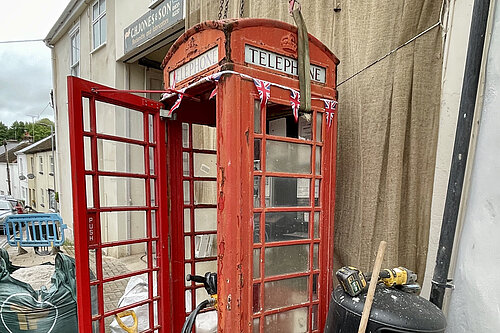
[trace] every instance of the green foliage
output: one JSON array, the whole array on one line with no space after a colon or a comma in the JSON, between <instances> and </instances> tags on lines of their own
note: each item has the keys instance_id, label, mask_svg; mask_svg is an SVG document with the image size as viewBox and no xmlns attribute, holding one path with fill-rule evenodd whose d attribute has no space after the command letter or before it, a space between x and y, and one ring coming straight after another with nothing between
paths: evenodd
<instances>
[{"instance_id":1,"label":"green foliage","mask_svg":"<svg viewBox=\"0 0 500 333\"><path fill-rule=\"evenodd\" d=\"M4 123L0 121L0 144L3 144L4 140L8 139L8 128Z\"/></svg>"},{"instance_id":2,"label":"green foliage","mask_svg":"<svg viewBox=\"0 0 500 333\"><path fill-rule=\"evenodd\" d=\"M12 140L21 141L21 140L33 138L33 142L36 142L50 135L51 133L51 126L54 127L54 123L47 118L44 118L34 123L20 121L16 121L9 127L8 127L0 121L0 142L3 142L3 140Z\"/></svg>"}]
</instances>

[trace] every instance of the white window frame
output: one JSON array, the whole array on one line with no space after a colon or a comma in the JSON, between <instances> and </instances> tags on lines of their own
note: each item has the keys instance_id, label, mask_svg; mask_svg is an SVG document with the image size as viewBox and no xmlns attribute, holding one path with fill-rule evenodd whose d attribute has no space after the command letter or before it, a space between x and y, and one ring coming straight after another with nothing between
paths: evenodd
<instances>
[{"instance_id":1,"label":"white window frame","mask_svg":"<svg viewBox=\"0 0 500 333\"><path fill-rule=\"evenodd\" d=\"M49 157L50 163L50 171L52 174L53 175L55 171L54 157L52 156Z\"/></svg>"},{"instance_id":2,"label":"white window frame","mask_svg":"<svg viewBox=\"0 0 500 333\"><path fill-rule=\"evenodd\" d=\"M39 156L39 166L40 168L39 173L42 174L43 174L44 169L43 166L44 162L43 160L43 156Z\"/></svg>"},{"instance_id":3,"label":"white window frame","mask_svg":"<svg viewBox=\"0 0 500 333\"><path fill-rule=\"evenodd\" d=\"M80 26L78 22L71 30L69 34L70 38L70 74L79 77L80 75L80 65L81 49ZM74 50L75 45L73 43L74 39L76 43L76 57L74 58L75 55Z\"/></svg>"},{"instance_id":4,"label":"white window frame","mask_svg":"<svg viewBox=\"0 0 500 333\"><path fill-rule=\"evenodd\" d=\"M93 3L91 7L92 27L92 41L93 51L94 51L106 43L107 37L107 33L106 10L106 0L98 0ZM104 37L101 40L102 32L102 25L103 21L105 25ZM96 41L95 35L96 37L96 27L98 30L99 41ZM100 12L101 3L104 3L104 9ZM94 9L97 5L97 16L94 15Z\"/></svg>"}]
</instances>

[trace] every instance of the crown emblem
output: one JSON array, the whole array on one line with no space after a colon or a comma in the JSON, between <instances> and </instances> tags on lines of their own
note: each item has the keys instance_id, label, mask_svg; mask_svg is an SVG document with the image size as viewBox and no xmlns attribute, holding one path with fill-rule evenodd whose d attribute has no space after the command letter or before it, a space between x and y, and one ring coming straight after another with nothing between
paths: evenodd
<instances>
[{"instance_id":1,"label":"crown emblem","mask_svg":"<svg viewBox=\"0 0 500 333\"><path fill-rule=\"evenodd\" d=\"M292 34L288 34L288 35L283 36L280 43L282 48L286 51L292 53L296 53L297 51L297 41L296 36Z\"/></svg>"},{"instance_id":2,"label":"crown emblem","mask_svg":"<svg viewBox=\"0 0 500 333\"><path fill-rule=\"evenodd\" d=\"M192 55L192 54L197 52L198 45L193 36L186 42L186 47L185 49L187 58L188 57Z\"/></svg>"}]
</instances>

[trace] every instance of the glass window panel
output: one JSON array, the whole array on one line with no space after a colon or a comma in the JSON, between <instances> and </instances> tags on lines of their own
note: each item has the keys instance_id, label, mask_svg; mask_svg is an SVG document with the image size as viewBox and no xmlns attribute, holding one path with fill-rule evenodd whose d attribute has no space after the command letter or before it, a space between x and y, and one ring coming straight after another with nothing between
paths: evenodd
<instances>
[{"instance_id":1,"label":"glass window panel","mask_svg":"<svg viewBox=\"0 0 500 333\"><path fill-rule=\"evenodd\" d=\"M260 284L254 284L253 287L253 312L256 313L261 311L260 304Z\"/></svg>"},{"instance_id":2,"label":"glass window panel","mask_svg":"<svg viewBox=\"0 0 500 333\"><path fill-rule=\"evenodd\" d=\"M86 136L84 138L84 152L85 166L85 170L92 170L92 164L91 145L91 138Z\"/></svg>"},{"instance_id":3,"label":"glass window panel","mask_svg":"<svg viewBox=\"0 0 500 333\"><path fill-rule=\"evenodd\" d=\"M194 210L195 232L212 231L217 231L217 208L198 208Z\"/></svg>"},{"instance_id":4,"label":"glass window panel","mask_svg":"<svg viewBox=\"0 0 500 333\"><path fill-rule=\"evenodd\" d=\"M217 234L210 234L206 235L195 235L195 258L204 258L213 257L217 255Z\"/></svg>"},{"instance_id":5,"label":"glass window panel","mask_svg":"<svg viewBox=\"0 0 500 333\"><path fill-rule=\"evenodd\" d=\"M144 163L144 147L138 145L109 140L97 139L98 167L100 171L120 172L129 173L139 173L143 174L145 172Z\"/></svg>"},{"instance_id":6,"label":"glass window panel","mask_svg":"<svg viewBox=\"0 0 500 333\"><path fill-rule=\"evenodd\" d=\"M149 171L151 175L154 175L155 173L155 165L154 161L155 161L154 155L155 151L153 147L149 147Z\"/></svg>"},{"instance_id":7,"label":"glass window panel","mask_svg":"<svg viewBox=\"0 0 500 333\"><path fill-rule=\"evenodd\" d=\"M255 213L253 218L254 222L254 243L260 243L260 213Z\"/></svg>"},{"instance_id":8,"label":"glass window panel","mask_svg":"<svg viewBox=\"0 0 500 333\"><path fill-rule=\"evenodd\" d=\"M154 137L154 116L151 114L149 114L148 117L148 125L149 137L149 141L150 143L154 143L155 142Z\"/></svg>"},{"instance_id":9,"label":"glass window panel","mask_svg":"<svg viewBox=\"0 0 500 333\"><path fill-rule=\"evenodd\" d=\"M90 108L89 99L84 97L82 98L83 118L83 130L86 131L90 131Z\"/></svg>"},{"instance_id":10,"label":"glass window panel","mask_svg":"<svg viewBox=\"0 0 500 333\"><path fill-rule=\"evenodd\" d=\"M314 270L318 269L318 259L319 253L318 255L319 249L319 248L318 244L314 244L313 247L313 268Z\"/></svg>"},{"instance_id":11,"label":"glass window panel","mask_svg":"<svg viewBox=\"0 0 500 333\"><path fill-rule=\"evenodd\" d=\"M151 223L152 233L152 237L157 237L158 235L157 231L156 216L156 212L157 211L153 210L151 212Z\"/></svg>"},{"instance_id":12,"label":"glass window panel","mask_svg":"<svg viewBox=\"0 0 500 333\"><path fill-rule=\"evenodd\" d=\"M100 44L103 44L107 39L107 21L105 16L101 18L99 24L100 22Z\"/></svg>"},{"instance_id":13,"label":"glass window panel","mask_svg":"<svg viewBox=\"0 0 500 333\"><path fill-rule=\"evenodd\" d=\"M216 150L216 128L204 125L192 124L193 138L193 149L210 150Z\"/></svg>"},{"instance_id":14,"label":"glass window panel","mask_svg":"<svg viewBox=\"0 0 500 333\"><path fill-rule=\"evenodd\" d=\"M268 282L264 283L264 310L277 309L286 306L290 306L307 302L308 298L308 276Z\"/></svg>"},{"instance_id":15,"label":"glass window panel","mask_svg":"<svg viewBox=\"0 0 500 333\"><path fill-rule=\"evenodd\" d=\"M301 244L299 245L295 245L272 247L265 248L265 266L264 271L266 277L285 274L294 273L305 272L309 270L309 244Z\"/></svg>"},{"instance_id":16,"label":"glass window panel","mask_svg":"<svg viewBox=\"0 0 500 333\"><path fill-rule=\"evenodd\" d=\"M299 333L308 332L308 308L304 307L275 314L269 315L264 318L264 328L265 332L282 333Z\"/></svg>"},{"instance_id":17,"label":"glass window panel","mask_svg":"<svg viewBox=\"0 0 500 333\"><path fill-rule=\"evenodd\" d=\"M303 113L298 119L298 135L299 139L308 140L312 140L312 114L310 113Z\"/></svg>"},{"instance_id":18,"label":"glass window panel","mask_svg":"<svg viewBox=\"0 0 500 333\"><path fill-rule=\"evenodd\" d=\"M93 47L94 49L98 47L100 45L99 38L100 35L99 30L99 23L97 20L97 22L93 24Z\"/></svg>"},{"instance_id":19,"label":"glass window panel","mask_svg":"<svg viewBox=\"0 0 500 333\"><path fill-rule=\"evenodd\" d=\"M195 304L198 304L205 300L210 299L210 295L207 293L205 288L201 287L202 288L197 288L195 294L196 299L195 300ZM198 315L196 320L197 320L201 317ZM211 311L213 316L214 312L212 311ZM209 314L207 313L209 312L205 313L203 314Z\"/></svg>"},{"instance_id":20,"label":"glass window panel","mask_svg":"<svg viewBox=\"0 0 500 333\"><path fill-rule=\"evenodd\" d=\"M195 264L195 274L203 276L208 272L216 273L217 271L217 262L218 261L214 260L213 261L197 262Z\"/></svg>"},{"instance_id":21,"label":"glass window panel","mask_svg":"<svg viewBox=\"0 0 500 333\"><path fill-rule=\"evenodd\" d=\"M186 286L190 286L191 285L191 281L187 281L187 279L185 277L189 274L191 274L191 264L189 263L185 263L185 272L184 276L185 284Z\"/></svg>"},{"instance_id":22,"label":"glass window panel","mask_svg":"<svg viewBox=\"0 0 500 333\"><path fill-rule=\"evenodd\" d=\"M261 139L254 139L254 170L261 170Z\"/></svg>"},{"instance_id":23,"label":"glass window panel","mask_svg":"<svg viewBox=\"0 0 500 333\"><path fill-rule=\"evenodd\" d=\"M320 182L322 182L318 179L316 179L315 184L314 199L315 197L314 204L316 206L320 206Z\"/></svg>"},{"instance_id":24,"label":"glass window panel","mask_svg":"<svg viewBox=\"0 0 500 333\"><path fill-rule=\"evenodd\" d=\"M312 306L312 330L317 330L318 326L318 305L316 304Z\"/></svg>"},{"instance_id":25,"label":"glass window panel","mask_svg":"<svg viewBox=\"0 0 500 333\"><path fill-rule=\"evenodd\" d=\"M260 264L261 260L260 255L261 251L260 248L257 248L253 250L253 278L259 278L260 276Z\"/></svg>"},{"instance_id":26,"label":"glass window panel","mask_svg":"<svg viewBox=\"0 0 500 333\"><path fill-rule=\"evenodd\" d=\"M311 173L311 147L310 145L276 141L271 140L267 140L266 145L266 170L270 172L304 173Z\"/></svg>"},{"instance_id":27,"label":"glass window panel","mask_svg":"<svg viewBox=\"0 0 500 333\"><path fill-rule=\"evenodd\" d=\"M92 17L94 21L99 15L99 9L98 2L96 2L93 6L93 15Z\"/></svg>"},{"instance_id":28,"label":"glass window panel","mask_svg":"<svg viewBox=\"0 0 500 333\"><path fill-rule=\"evenodd\" d=\"M95 102L96 109L96 129L98 133L111 135L133 139L138 140L144 140L143 113L138 111L97 101Z\"/></svg>"},{"instance_id":29,"label":"glass window panel","mask_svg":"<svg viewBox=\"0 0 500 333\"><path fill-rule=\"evenodd\" d=\"M318 299L318 274L314 274L313 277L313 301Z\"/></svg>"},{"instance_id":30,"label":"glass window panel","mask_svg":"<svg viewBox=\"0 0 500 333\"><path fill-rule=\"evenodd\" d=\"M266 177L266 204L270 207L285 207L308 206L310 205L310 179L304 178L274 177Z\"/></svg>"},{"instance_id":31,"label":"glass window panel","mask_svg":"<svg viewBox=\"0 0 500 333\"><path fill-rule=\"evenodd\" d=\"M145 206L145 180L143 179L122 177L117 177L99 176L100 198L100 203L101 207L132 206Z\"/></svg>"},{"instance_id":32,"label":"glass window panel","mask_svg":"<svg viewBox=\"0 0 500 333\"><path fill-rule=\"evenodd\" d=\"M260 100L254 100L254 133L261 133L261 115Z\"/></svg>"},{"instance_id":33,"label":"glass window panel","mask_svg":"<svg viewBox=\"0 0 500 333\"><path fill-rule=\"evenodd\" d=\"M253 333L260 333L260 319L258 318L254 318L253 321Z\"/></svg>"},{"instance_id":34,"label":"glass window panel","mask_svg":"<svg viewBox=\"0 0 500 333\"><path fill-rule=\"evenodd\" d=\"M135 272L146 269L148 266L147 262L148 262L147 250L147 242L141 242L139 243L107 247L103 248L102 251L103 278L110 278L126 274L131 272ZM119 296L123 295L123 291Z\"/></svg>"},{"instance_id":35,"label":"glass window panel","mask_svg":"<svg viewBox=\"0 0 500 333\"><path fill-rule=\"evenodd\" d=\"M184 239L185 255L185 259L187 260L191 259L191 243L190 236L185 236Z\"/></svg>"},{"instance_id":36,"label":"glass window panel","mask_svg":"<svg viewBox=\"0 0 500 333\"><path fill-rule=\"evenodd\" d=\"M90 277L90 281L94 281L97 280L97 276L96 257L96 250L94 249L90 249L88 250L89 256L89 265Z\"/></svg>"},{"instance_id":37,"label":"glass window panel","mask_svg":"<svg viewBox=\"0 0 500 333\"><path fill-rule=\"evenodd\" d=\"M304 239L309 239L309 212L270 212L265 215L266 226L266 230L265 234L266 238L266 242L271 242Z\"/></svg>"},{"instance_id":38,"label":"glass window panel","mask_svg":"<svg viewBox=\"0 0 500 333\"><path fill-rule=\"evenodd\" d=\"M253 203L254 207L261 207L260 200L261 202L261 176L254 176L254 184L253 199Z\"/></svg>"},{"instance_id":39,"label":"glass window panel","mask_svg":"<svg viewBox=\"0 0 500 333\"><path fill-rule=\"evenodd\" d=\"M194 181L194 204L217 204L217 181Z\"/></svg>"},{"instance_id":40,"label":"glass window panel","mask_svg":"<svg viewBox=\"0 0 500 333\"><path fill-rule=\"evenodd\" d=\"M190 185L189 181L183 181L183 192L184 204L190 204Z\"/></svg>"},{"instance_id":41,"label":"glass window panel","mask_svg":"<svg viewBox=\"0 0 500 333\"><path fill-rule=\"evenodd\" d=\"M217 177L217 171L216 164L217 158L216 154L212 154L195 153L193 154L194 170L194 177L210 177L214 178Z\"/></svg>"},{"instance_id":42,"label":"glass window panel","mask_svg":"<svg viewBox=\"0 0 500 333\"><path fill-rule=\"evenodd\" d=\"M190 232L191 228L190 217L190 208L186 208L185 210L184 208L184 232L186 233Z\"/></svg>"},{"instance_id":43,"label":"glass window panel","mask_svg":"<svg viewBox=\"0 0 500 333\"><path fill-rule=\"evenodd\" d=\"M183 148L189 148L189 144L190 132L189 124L185 123L182 123L182 144Z\"/></svg>"},{"instance_id":44,"label":"glass window panel","mask_svg":"<svg viewBox=\"0 0 500 333\"><path fill-rule=\"evenodd\" d=\"M94 207L93 192L93 179L91 175L87 175L85 176L86 186L86 196L87 206L88 208L92 208Z\"/></svg>"},{"instance_id":45,"label":"glass window panel","mask_svg":"<svg viewBox=\"0 0 500 333\"><path fill-rule=\"evenodd\" d=\"M104 13L105 11L105 0L100 0L99 3L99 14Z\"/></svg>"},{"instance_id":46,"label":"glass window panel","mask_svg":"<svg viewBox=\"0 0 500 333\"><path fill-rule=\"evenodd\" d=\"M185 309L187 313L191 312L193 308L192 303L192 291L190 290L186 290L185 293Z\"/></svg>"},{"instance_id":47,"label":"glass window panel","mask_svg":"<svg viewBox=\"0 0 500 333\"><path fill-rule=\"evenodd\" d=\"M320 212L314 212L314 238L319 238L319 232L320 216Z\"/></svg>"},{"instance_id":48,"label":"glass window panel","mask_svg":"<svg viewBox=\"0 0 500 333\"><path fill-rule=\"evenodd\" d=\"M320 146L316 146L316 150L315 165L315 174L317 175L321 175L321 150L322 150Z\"/></svg>"},{"instance_id":49,"label":"glass window panel","mask_svg":"<svg viewBox=\"0 0 500 333\"><path fill-rule=\"evenodd\" d=\"M291 105L285 105L275 104L271 102L267 104L266 113L266 134L277 136L287 137L294 138L299 138L299 125L297 121L296 123L292 111Z\"/></svg>"},{"instance_id":50,"label":"glass window panel","mask_svg":"<svg viewBox=\"0 0 500 333\"><path fill-rule=\"evenodd\" d=\"M118 212L100 212L101 240L103 243L146 238L147 234L146 219L146 211L122 211Z\"/></svg>"},{"instance_id":51,"label":"glass window panel","mask_svg":"<svg viewBox=\"0 0 500 333\"><path fill-rule=\"evenodd\" d=\"M322 127L323 117L323 113L317 113L316 122L316 141L321 142L322 142Z\"/></svg>"},{"instance_id":52,"label":"glass window panel","mask_svg":"<svg viewBox=\"0 0 500 333\"><path fill-rule=\"evenodd\" d=\"M183 152L183 176L189 177L190 176L189 169L189 156L190 158L189 152Z\"/></svg>"}]
</instances>

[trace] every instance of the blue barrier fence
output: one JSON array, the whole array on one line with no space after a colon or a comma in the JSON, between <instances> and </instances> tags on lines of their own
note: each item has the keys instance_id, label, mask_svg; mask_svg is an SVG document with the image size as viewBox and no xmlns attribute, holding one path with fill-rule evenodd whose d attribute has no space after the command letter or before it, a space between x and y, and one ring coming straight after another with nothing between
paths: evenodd
<instances>
[{"instance_id":1,"label":"blue barrier fence","mask_svg":"<svg viewBox=\"0 0 500 333\"><path fill-rule=\"evenodd\" d=\"M36 213L34 214L20 214L8 216L4 222L4 232L7 236L7 242L12 246L29 246L38 247L61 246L64 242L64 229L68 228L63 222L59 214L53 213Z\"/></svg>"}]
</instances>

